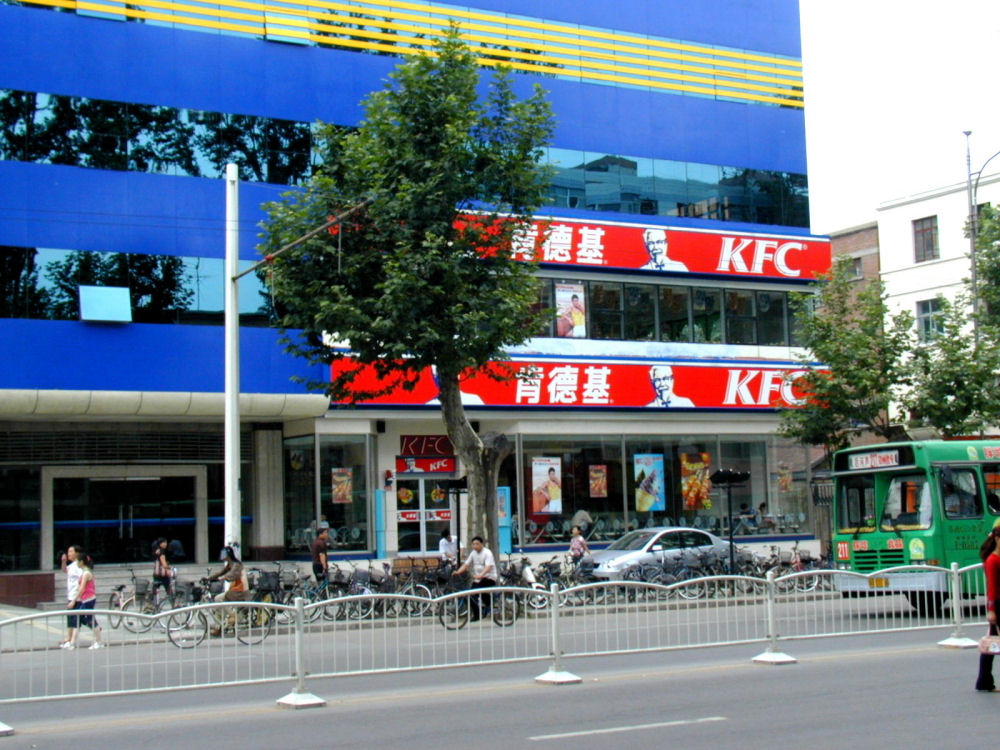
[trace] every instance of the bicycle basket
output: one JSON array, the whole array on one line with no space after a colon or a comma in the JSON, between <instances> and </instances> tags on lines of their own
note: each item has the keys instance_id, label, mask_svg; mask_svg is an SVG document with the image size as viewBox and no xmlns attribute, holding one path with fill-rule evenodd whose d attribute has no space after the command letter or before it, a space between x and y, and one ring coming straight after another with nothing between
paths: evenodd
<instances>
[{"instance_id":1,"label":"bicycle basket","mask_svg":"<svg viewBox=\"0 0 1000 750\"><path fill-rule=\"evenodd\" d=\"M793 559L793 552L790 550L779 550L779 559L781 563L786 564L790 564Z\"/></svg>"},{"instance_id":2,"label":"bicycle basket","mask_svg":"<svg viewBox=\"0 0 1000 750\"><path fill-rule=\"evenodd\" d=\"M259 591L272 592L278 591L280 587L280 579L279 574L275 571L266 571L258 574L257 578L256 587Z\"/></svg>"},{"instance_id":3,"label":"bicycle basket","mask_svg":"<svg viewBox=\"0 0 1000 750\"><path fill-rule=\"evenodd\" d=\"M222 581L211 581L209 584L209 592L213 597L223 592L224 584Z\"/></svg>"},{"instance_id":4,"label":"bicycle basket","mask_svg":"<svg viewBox=\"0 0 1000 750\"><path fill-rule=\"evenodd\" d=\"M800 561L804 563L809 563L813 561L813 557L810 551L805 549L799 549L799 555Z\"/></svg>"},{"instance_id":5,"label":"bicycle basket","mask_svg":"<svg viewBox=\"0 0 1000 750\"><path fill-rule=\"evenodd\" d=\"M352 572L350 580L353 582L361 584L367 584L371 577L368 570L356 569Z\"/></svg>"},{"instance_id":6,"label":"bicycle basket","mask_svg":"<svg viewBox=\"0 0 1000 750\"><path fill-rule=\"evenodd\" d=\"M329 573L329 579L332 583L343 584L347 584L350 580L350 576L344 571L339 568L332 568Z\"/></svg>"},{"instance_id":7,"label":"bicycle basket","mask_svg":"<svg viewBox=\"0 0 1000 750\"><path fill-rule=\"evenodd\" d=\"M150 582L145 580L141 580L135 582L135 593L136 597L144 597L148 594Z\"/></svg>"},{"instance_id":8,"label":"bicycle basket","mask_svg":"<svg viewBox=\"0 0 1000 750\"><path fill-rule=\"evenodd\" d=\"M190 581L175 582L175 596L181 599L185 602L190 602L194 601L194 596L195 582Z\"/></svg>"},{"instance_id":9,"label":"bicycle basket","mask_svg":"<svg viewBox=\"0 0 1000 750\"><path fill-rule=\"evenodd\" d=\"M387 576L381 568L372 568L364 572L368 573L368 580L374 584L381 584Z\"/></svg>"}]
</instances>

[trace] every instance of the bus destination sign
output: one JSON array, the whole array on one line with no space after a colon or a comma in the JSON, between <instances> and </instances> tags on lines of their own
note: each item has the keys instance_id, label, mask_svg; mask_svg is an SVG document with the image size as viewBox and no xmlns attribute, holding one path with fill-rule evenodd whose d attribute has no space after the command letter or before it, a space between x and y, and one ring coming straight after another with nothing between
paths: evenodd
<instances>
[{"instance_id":1,"label":"bus destination sign","mask_svg":"<svg viewBox=\"0 0 1000 750\"><path fill-rule=\"evenodd\" d=\"M891 467L900 465L899 454L898 450L892 450L888 451L881 451L849 455L849 469L854 470Z\"/></svg>"}]
</instances>

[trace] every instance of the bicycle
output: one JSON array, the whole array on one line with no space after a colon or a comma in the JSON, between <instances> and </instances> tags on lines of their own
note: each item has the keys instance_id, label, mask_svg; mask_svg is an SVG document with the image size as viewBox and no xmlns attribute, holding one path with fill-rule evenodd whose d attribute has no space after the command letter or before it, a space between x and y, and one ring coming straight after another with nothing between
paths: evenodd
<instances>
[{"instance_id":1,"label":"bicycle","mask_svg":"<svg viewBox=\"0 0 1000 750\"><path fill-rule=\"evenodd\" d=\"M108 616L110 628L117 628L120 624L133 633L143 633L148 631L159 621L145 617L136 617L135 613L152 616L165 609L173 608L173 593L170 588L166 589L161 597L159 583L143 579L137 579L134 569L129 569L132 580L132 594L127 593L125 584L115 586L109 596L108 609L122 613Z\"/></svg>"},{"instance_id":2,"label":"bicycle","mask_svg":"<svg viewBox=\"0 0 1000 750\"><path fill-rule=\"evenodd\" d=\"M505 627L513 625L521 613L521 605L516 593L508 591L492 592L488 589L469 589L467 578L454 576L445 587L445 595L464 593L467 595L451 597L437 604L437 616L442 626L449 630L457 630L466 626L470 620L481 619L485 616L490 616L496 626ZM476 617L471 617L471 600L474 596L478 598L476 609L480 614ZM490 612L483 613L482 609L488 597Z\"/></svg>"},{"instance_id":3,"label":"bicycle","mask_svg":"<svg viewBox=\"0 0 1000 750\"><path fill-rule=\"evenodd\" d=\"M273 610L266 606L254 606L254 602L264 603L262 597L270 592L251 589L248 600L226 602L227 607L211 607L206 611L189 608L201 603L215 604L215 594L221 593L222 583L202 577L199 586L190 586L192 602L181 610L167 615L165 625L169 641L179 648L192 648L200 644L212 629L219 637L231 633L244 645L257 645L270 635L274 621ZM210 617L213 624L209 625Z\"/></svg>"}]
</instances>

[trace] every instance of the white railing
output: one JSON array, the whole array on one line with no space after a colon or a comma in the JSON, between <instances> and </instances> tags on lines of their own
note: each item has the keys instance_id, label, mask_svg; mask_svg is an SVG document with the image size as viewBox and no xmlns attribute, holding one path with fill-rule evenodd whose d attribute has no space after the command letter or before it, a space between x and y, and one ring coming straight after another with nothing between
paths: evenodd
<instances>
[{"instance_id":1,"label":"white railing","mask_svg":"<svg viewBox=\"0 0 1000 750\"><path fill-rule=\"evenodd\" d=\"M103 609L94 610L106 648L89 650L93 631L82 628L75 651L57 647L67 628L65 618L80 612L37 613L0 622L0 703L78 696L156 691L232 684L294 681L293 696L306 696L305 678L437 668L501 662L551 660L549 671L561 673L563 656L630 653L758 642L766 645L765 658L796 639L906 630L951 628L950 645L969 645L963 628L984 622L984 588L980 564L963 569L920 566L887 569L866 575L832 570L811 570L778 577L713 576L664 585L638 582L604 582L548 591L506 587L453 593L434 599L392 594L358 595L309 604L299 598L294 605L235 602L199 605L148 615ZM473 618L478 603L490 607L479 620Z\"/></svg>"}]
</instances>

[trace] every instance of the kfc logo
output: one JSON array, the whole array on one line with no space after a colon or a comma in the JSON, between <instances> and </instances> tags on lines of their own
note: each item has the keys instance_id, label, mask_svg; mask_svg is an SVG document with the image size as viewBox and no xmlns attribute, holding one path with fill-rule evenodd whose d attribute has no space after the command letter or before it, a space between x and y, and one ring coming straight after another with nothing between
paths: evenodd
<instances>
[{"instance_id":1,"label":"kfc logo","mask_svg":"<svg viewBox=\"0 0 1000 750\"><path fill-rule=\"evenodd\" d=\"M797 252L805 250L805 244L797 241L780 242L775 240L728 237L723 237L719 260L716 270L725 273L738 273L760 275L765 274L765 263L770 263L782 277L798 278L801 274L801 269L789 267L787 255L791 252Z\"/></svg>"}]
</instances>

